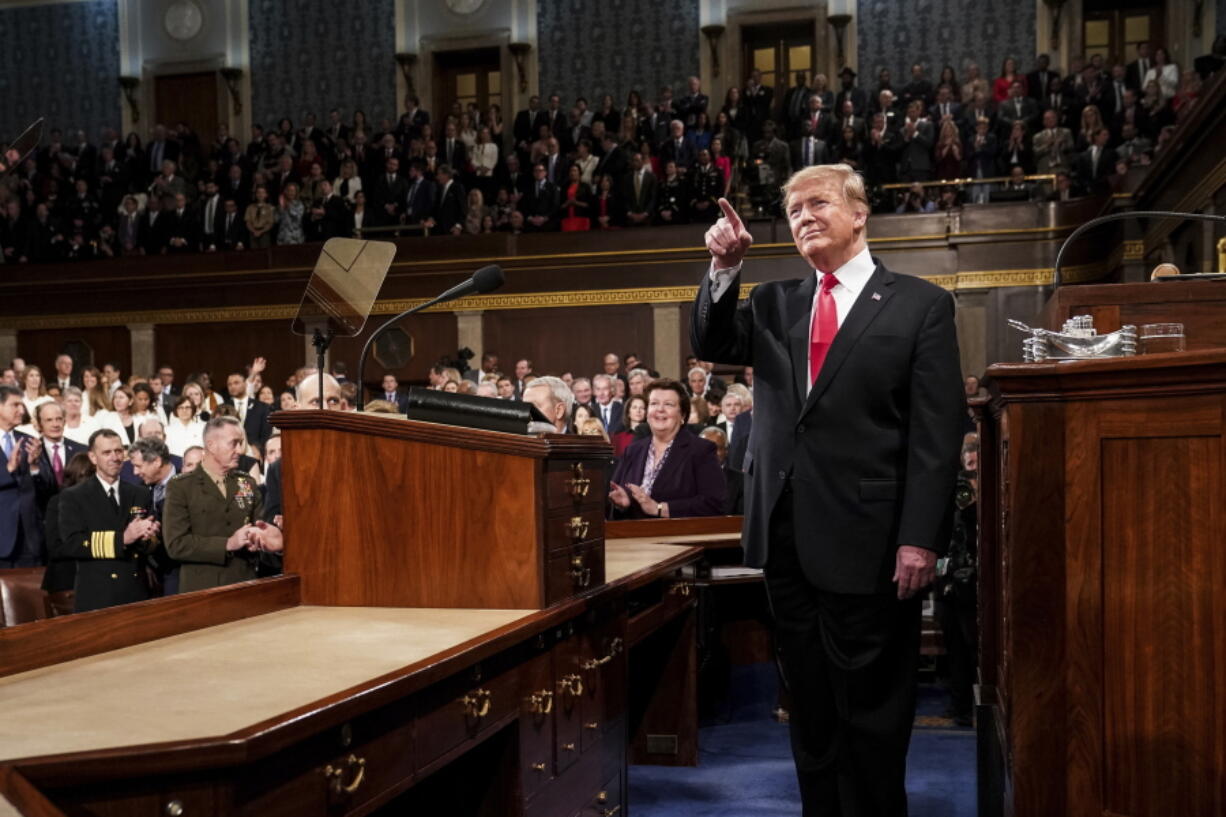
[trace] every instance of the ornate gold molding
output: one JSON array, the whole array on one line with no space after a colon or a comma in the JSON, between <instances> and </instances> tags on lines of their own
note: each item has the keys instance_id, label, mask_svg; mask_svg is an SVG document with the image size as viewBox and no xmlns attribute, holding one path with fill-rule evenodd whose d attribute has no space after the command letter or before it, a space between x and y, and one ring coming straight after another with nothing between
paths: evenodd
<instances>
[{"instance_id":1,"label":"ornate gold molding","mask_svg":"<svg viewBox=\"0 0 1226 817\"><path fill-rule=\"evenodd\" d=\"M691 302L697 294L697 286L660 287L516 293L467 297L426 311L431 313L548 308L572 308ZM298 304L132 311L115 313L93 313L32 316L11 320L12 328L19 330L74 328L134 324L171 324L290 320L297 314ZM1010 270L969 271L948 275L923 276L929 281L950 291L960 291L1005 287L1046 286L1053 282L1052 268ZM1064 274L1065 283L1077 283L1094 279L1103 273L1103 263L1096 263L1066 268ZM426 298L377 301L371 313L377 315L392 315L423 303ZM747 298L756 284L742 284L740 295Z\"/></svg>"},{"instance_id":2,"label":"ornate gold molding","mask_svg":"<svg viewBox=\"0 0 1226 817\"><path fill-rule=\"evenodd\" d=\"M1143 259L1145 242L1142 240L1125 240L1122 245L1122 255L1121 257L1123 261L1138 261Z\"/></svg>"}]
</instances>

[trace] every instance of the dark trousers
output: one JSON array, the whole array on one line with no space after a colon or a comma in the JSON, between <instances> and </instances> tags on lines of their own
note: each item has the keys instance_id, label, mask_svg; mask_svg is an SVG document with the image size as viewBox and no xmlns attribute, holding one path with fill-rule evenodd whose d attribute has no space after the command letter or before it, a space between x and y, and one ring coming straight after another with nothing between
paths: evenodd
<instances>
[{"instance_id":1,"label":"dark trousers","mask_svg":"<svg viewBox=\"0 0 1226 817\"><path fill-rule=\"evenodd\" d=\"M968 591L969 599L952 598L945 596L938 597L935 606L935 617L942 631L948 666L949 678L948 684L951 700L951 708L955 716L970 716L973 710L974 698L973 689L977 673L977 628L975 598L972 591Z\"/></svg>"},{"instance_id":2,"label":"dark trousers","mask_svg":"<svg viewBox=\"0 0 1226 817\"><path fill-rule=\"evenodd\" d=\"M774 511L771 526L770 554L765 572L768 595L775 621L776 643L781 670L793 700L790 712L791 741L801 791L804 817L905 817L906 813L905 762L915 712L921 607L919 597L900 602L895 595L845 595L818 590L804 578L792 529L792 493L786 490Z\"/></svg>"}]
</instances>

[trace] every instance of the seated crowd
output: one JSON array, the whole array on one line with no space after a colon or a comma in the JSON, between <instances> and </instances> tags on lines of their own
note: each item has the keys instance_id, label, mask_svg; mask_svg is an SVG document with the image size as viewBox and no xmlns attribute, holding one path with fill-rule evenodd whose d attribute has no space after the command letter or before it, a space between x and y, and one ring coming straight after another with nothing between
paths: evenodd
<instances>
[{"instance_id":1,"label":"seated crowd","mask_svg":"<svg viewBox=\"0 0 1226 817\"><path fill-rule=\"evenodd\" d=\"M219 394L207 372L192 372L180 386L173 366L163 364L154 374L125 376L116 363L79 368L67 354L58 356L48 373L18 358L0 372L0 440L7 468L0 476L0 568L46 566L44 586L61 612L90 610L164 594L213 587L280 572L281 438L269 421L272 411L319 408L349 411L357 404L358 389L339 362L322 378L313 368L298 369L279 390L264 381L264 358L229 374ZM429 370L430 388L531 403L559 433L596 435L613 444L614 458L608 508L611 518L702 516L741 512L741 469L752 416L752 369L730 384L711 374L711 366L691 359L685 383L660 378L635 355L607 354L596 375L536 375L530 360L517 360L512 375L501 374L497 355L486 353L479 369L464 371L444 361ZM408 400L395 377L389 373L364 408L371 413L405 413Z\"/></svg>"},{"instance_id":2,"label":"seated crowd","mask_svg":"<svg viewBox=\"0 0 1226 817\"><path fill-rule=\"evenodd\" d=\"M779 186L795 168L844 161L865 174L878 212L910 212L1038 194L1026 175L1059 175L1059 182L1042 193L1056 199L1104 191L1131 166L1148 163L1165 148L1174 126L1194 108L1203 82L1223 62L1226 38L1219 37L1212 54L1196 60L1197 70L1179 70L1162 47L1140 46L1135 62L1106 65L1101 55L1074 58L1063 72L1041 54L1028 74L1010 57L993 80L983 76L978 65L944 66L933 80L919 62L900 88L884 68L871 88L859 86L855 69L845 67L833 88L825 76L798 72L788 89L766 87L756 70L714 109L698 77L689 77L681 94L664 85L651 102L632 89L621 107L609 94L593 106L585 99L531 98L528 107L505 120L499 106L456 105L439 121L410 96L398 121L368 122L362 111L330 110L325 123L309 112L297 128L287 117L268 130L256 124L245 147L223 127L207 145L183 122L172 129L156 124L147 143L134 132L122 140L109 128L95 146L84 132L51 131L48 143L3 182L0 248L6 263L61 261L125 255L227 251L293 244L359 234L445 234L601 230L716 221L719 196L735 197L745 211L775 212ZM938 180L963 180L931 199L926 184ZM918 183L900 197L884 185ZM1010 176L1008 183L972 181Z\"/></svg>"}]
</instances>

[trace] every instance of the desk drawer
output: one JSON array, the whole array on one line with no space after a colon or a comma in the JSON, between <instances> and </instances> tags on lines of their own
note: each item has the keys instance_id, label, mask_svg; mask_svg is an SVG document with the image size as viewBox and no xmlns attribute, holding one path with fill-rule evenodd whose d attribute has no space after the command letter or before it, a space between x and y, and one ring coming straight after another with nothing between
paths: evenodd
<instances>
[{"instance_id":1,"label":"desk drawer","mask_svg":"<svg viewBox=\"0 0 1226 817\"><path fill-rule=\"evenodd\" d=\"M546 463L545 480L546 507L547 511L588 506L598 506L603 509L606 499L606 473L607 463L596 460L551 460Z\"/></svg>"},{"instance_id":2,"label":"desk drawer","mask_svg":"<svg viewBox=\"0 0 1226 817\"><path fill-rule=\"evenodd\" d=\"M555 552L549 555L546 565L546 594L545 607L605 584L605 573L604 545L603 540Z\"/></svg>"},{"instance_id":3,"label":"desk drawer","mask_svg":"<svg viewBox=\"0 0 1226 817\"><path fill-rule=\"evenodd\" d=\"M466 741L474 739L506 718L515 715L520 708L519 670L513 667L488 680L470 671L440 684L438 690L423 692L415 733L415 766L419 772Z\"/></svg>"},{"instance_id":4,"label":"desk drawer","mask_svg":"<svg viewBox=\"0 0 1226 817\"><path fill-rule=\"evenodd\" d=\"M374 801L381 801L408 787L413 779L413 710L407 701L401 701L343 724L258 763L239 779L235 787L235 813L252 817L298 817L305 815L340 815L364 810Z\"/></svg>"},{"instance_id":5,"label":"desk drawer","mask_svg":"<svg viewBox=\"0 0 1226 817\"><path fill-rule=\"evenodd\" d=\"M545 548L551 553L604 538L604 505L577 509L567 509L563 512L556 512L545 519Z\"/></svg>"}]
</instances>

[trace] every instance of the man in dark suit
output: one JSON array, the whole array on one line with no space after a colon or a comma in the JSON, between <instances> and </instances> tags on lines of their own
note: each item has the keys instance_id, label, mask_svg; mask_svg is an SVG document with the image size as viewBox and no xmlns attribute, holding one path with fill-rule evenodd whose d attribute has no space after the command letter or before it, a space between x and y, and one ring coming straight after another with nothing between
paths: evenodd
<instances>
[{"instance_id":1,"label":"man in dark suit","mask_svg":"<svg viewBox=\"0 0 1226 817\"><path fill-rule=\"evenodd\" d=\"M762 72L756 68L751 71L751 76L745 87L743 97L743 103L746 109L747 129L747 138L751 141L756 141L761 135L761 125L771 117L773 105L773 88L762 84Z\"/></svg>"},{"instance_id":2,"label":"man in dark suit","mask_svg":"<svg viewBox=\"0 0 1226 817\"><path fill-rule=\"evenodd\" d=\"M227 378L227 394L223 402L235 408L242 423L248 442L253 445L262 446L272 434L272 428L269 422L270 410L267 405L248 395L248 385L246 376L238 372L231 372Z\"/></svg>"},{"instance_id":3,"label":"man in dark suit","mask_svg":"<svg viewBox=\"0 0 1226 817\"><path fill-rule=\"evenodd\" d=\"M792 167L796 169L821 164L826 164L829 160L828 142L812 133L812 126L809 120L804 120L802 124L802 134L800 138L793 140L791 145Z\"/></svg>"},{"instance_id":4,"label":"man in dark suit","mask_svg":"<svg viewBox=\"0 0 1226 817\"><path fill-rule=\"evenodd\" d=\"M408 185L403 175L399 173L399 160L394 157L385 161L385 172L377 177L370 196L372 208L377 214L380 224L394 224L398 222L407 197Z\"/></svg>"},{"instance_id":5,"label":"man in dark suit","mask_svg":"<svg viewBox=\"0 0 1226 817\"><path fill-rule=\"evenodd\" d=\"M64 468L73 456L87 451L87 447L79 443L64 437L65 415L64 409L58 402L44 402L35 407L33 422L39 432L42 442L42 452L38 464L39 474L52 476L47 482L48 491L40 499L40 511L45 508L46 499L62 485Z\"/></svg>"},{"instance_id":6,"label":"man in dark suit","mask_svg":"<svg viewBox=\"0 0 1226 817\"><path fill-rule=\"evenodd\" d=\"M794 137L799 135L800 122L804 117L809 105L808 101L813 90L807 86L807 74L803 71L796 71L795 76L795 85L789 89L784 99L781 115L787 136Z\"/></svg>"},{"instance_id":7,"label":"man in dark suit","mask_svg":"<svg viewBox=\"0 0 1226 817\"><path fill-rule=\"evenodd\" d=\"M160 527L154 518L150 494L147 488L121 482L118 478L125 451L121 438L111 429L101 429L90 436L89 456L97 475L63 491L59 503L60 542L53 544L56 558L77 559L74 612L82 612L147 599L149 594L145 581L146 556L157 544Z\"/></svg>"},{"instance_id":8,"label":"man in dark suit","mask_svg":"<svg viewBox=\"0 0 1226 817\"><path fill-rule=\"evenodd\" d=\"M331 182L325 179L320 181L318 188L319 196L307 212L305 222L306 236L308 241L326 241L334 237L351 237L353 233L353 218L346 199L335 194Z\"/></svg>"},{"instance_id":9,"label":"man in dark suit","mask_svg":"<svg viewBox=\"0 0 1226 817\"><path fill-rule=\"evenodd\" d=\"M47 386L58 386L62 394L70 386L82 387L82 376L76 371L73 359L70 355L62 353L55 359L55 374L48 381Z\"/></svg>"},{"instance_id":10,"label":"man in dark suit","mask_svg":"<svg viewBox=\"0 0 1226 817\"><path fill-rule=\"evenodd\" d=\"M137 440L153 439L165 445L166 438L165 427L160 419L150 416L145 419L136 430ZM143 479L136 466L134 459L130 458L124 462L119 475L120 481L135 485L144 485ZM166 461L174 468L176 473L183 471L183 462L182 457L167 453Z\"/></svg>"},{"instance_id":11,"label":"man in dark suit","mask_svg":"<svg viewBox=\"0 0 1226 817\"><path fill-rule=\"evenodd\" d=\"M547 109L543 112L544 123L548 125L552 134L557 137L562 135L566 127L566 114L562 107L561 99L558 94L551 94L548 99Z\"/></svg>"},{"instance_id":12,"label":"man in dark suit","mask_svg":"<svg viewBox=\"0 0 1226 817\"><path fill-rule=\"evenodd\" d=\"M623 183L622 198L626 206L627 226L644 226L650 224L655 210L656 180L654 176L644 165L641 153L635 153L631 160L631 171Z\"/></svg>"},{"instance_id":13,"label":"man in dark suit","mask_svg":"<svg viewBox=\"0 0 1226 817\"><path fill-rule=\"evenodd\" d=\"M1059 75L1054 71L1050 70L1050 57L1046 54L1041 54L1037 56L1036 69L1027 75L1027 85L1028 95L1041 104L1047 95L1050 81Z\"/></svg>"},{"instance_id":14,"label":"man in dark suit","mask_svg":"<svg viewBox=\"0 0 1226 817\"><path fill-rule=\"evenodd\" d=\"M448 122L445 127L444 139L438 144L441 161L462 172L468 165L467 147L459 137L457 127L453 122Z\"/></svg>"},{"instance_id":15,"label":"man in dark suit","mask_svg":"<svg viewBox=\"0 0 1226 817\"><path fill-rule=\"evenodd\" d=\"M709 100L707 95L701 92L701 80L695 76L690 76L687 81L687 93L676 101L676 111L678 116L685 124L687 128L693 127L696 121L697 114L708 112Z\"/></svg>"},{"instance_id":16,"label":"man in dark suit","mask_svg":"<svg viewBox=\"0 0 1226 817\"><path fill-rule=\"evenodd\" d=\"M147 255L156 255L161 253L167 242L167 223L164 216L161 198L156 195L149 195L145 211L140 219L140 243Z\"/></svg>"},{"instance_id":17,"label":"man in dark suit","mask_svg":"<svg viewBox=\"0 0 1226 817\"><path fill-rule=\"evenodd\" d=\"M669 139L660 146L660 161L662 166L670 161L675 162L679 171L683 173L693 164L696 158L693 149L693 144L685 138L684 124L678 119L671 122Z\"/></svg>"},{"instance_id":18,"label":"man in dark suit","mask_svg":"<svg viewBox=\"0 0 1226 817\"><path fill-rule=\"evenodd\" d=\"M921 611L919 592L934 580L936 560L948 543L965 408L951 294L923 279L892 273L868 254L865 232L869 206L862 179L848 167L824 166L803 170L785 186L783 208L798 250L811 270L803 279L759 284L743 307L736 302L742 261L753 240L729 203L720 201L725 216L706 233L713 264L699 287L692 318L692 349L701 359L753 367L755 428L745 457L746 513L742 539L747 565L763 567L775 622L780 665L792 696L792 742L805 814L887 817L906 814L905 761L914 714Z\"/></svg>"},{"instance_id":19,"label":"man in dark suit","mask_svg":"<svg viewBox=\"0 0 1226 817\"><path fill-rule=\"evenodd\" d=\"M560 200L558 188L547 180L545 164L538 163L534 168L534 182L521 200L519 210L523 213L525 220L525 230L539 232L554 229Z\"/></svg>"},{"instance_id":20,"label":"man in dark suit","mask_svg":"<svg viewBox=\"0 0 1226 817\"><path fill-rule=\"evenodd\" d=\"M1107 188L1106 179L1115 172L1116 154L1115 150L1109 147L1110 135L1109 129L1102 127L1095 133L1093 143L1078 156L1074 164L1074 174L1082 189L1090 193L1104 192Z\"/></svg>"},{"instance_id":21,"label":"man in dark suit","mask_svg":"<svg viewBox=\"0 0 1226 817\"><path fill-rule=\"evenodd\" d=\"M909 105L912 101L917 99L923 101L926 106L931 106L935 93L932 83L927 78L922 64L914 63L911 67L911 80L902 88L901 100L904 105Z\"/></svg>"},{"instance_id":22,"label":"man in dark suit","mask_svg":"<svg viewBox=\"0 0 1226 817\"><path fill-rule=\"evenodd\" d=\"M407 195L407 204L405 212L405 220L407 224L418 224L429 218L433 217L437 194L437 188L434 182L424 175L424 163L420 160L414 160L409 166L409 187Z\"/></svg>"},{"instance_id":23,"label":"man in dark suit","mask_svg":"<svg viewBox=\"0 0 1226 817\"><path fill-rule=\"evenodd\" d=\"M41 440L14 430L22 421L23 409L22 392L14 386L0 385L0 464L0 568L31 567L44 563L43 524L38 512L54 489L50 472L41 468L43 452Z\"/></svg>"},{"instance_id":24,"label":"man in dark suit","mask_svg":"<svg viewBox=\"0 0 1226 817\"><path fill-rule=\"evenodd\" d=\"M148 437L142 436L129 448L129 460L125 467L130 466L136 484L151 491L151 518L160 525L163 517L166 490L170 480L182 471L182 460L170 454L162 437ZM178 591L178 564L168 556L160 536L158 536L157 544L149 554L150 566L157 577L161 595L175 595Z\"/></svg>"},{"instance_id":25,"label":"man in dark suit","mask_svg":"<svg viewBox=\"0 0 1226 817\"><path fill-rule=\"evenodd\" d=\"M623 430L623 402L615 398L615 393L612 375L602 373L592 377L593 409L603 423L608 434L612 435Z\"/></svg>"},{"instance_id":26,"label":"man in dark suit","mask_svg":"<svg viewBox=\"0 0 1226 817\"><path fill-rule=\"evenodd\" d=\"M439 191L433 217L426 222L434 229L436 234L460 234L463 229L467 208L466 194L461 184L455 177L455 172L451 166L444 164L439 166L436 176Z\"/></svg>"},{"instance_id":27,"label":"man in dark suit","mask_svg":"<svg viewBox=\"0 0 1226 817\"><path fill-rule=\"evenodd\" d=\"M219 227L220 249L224 251L233 251L245 249L250 244L250 239L243 215L239 212L238 203L234 198L227 198L224 202Z\"/></svg>"},{"instance_id":28,"label":"man in dark suit","mask_svg":"<svg viewBox=\"0 0 1226 817\"><path fill-rule=\"evenodd\" d=\"M1146 42L1137 43L1136 51L1137 59L1127 65L1125 79L1128 88L1140 95L1143 90L1143 81L1148 70L1154 65L1150 52L1150 44Z\"/></svg>"},{"instance_id":29,"label":"man in dark suit","mask_svg":"<svg viewBox=\"0 0 1226 817\"><path fill-rule=\"evenodd\" d=\"M381 386L382 390L378 397L395 405L401 413L407 414L409 405L408 396L399 391L399 384L397 378L391 374L385 374L382 380Z\"/></svg>"},{"instance_id":30,"label":"man in dark suit","mask_svg":"<svg viewBox=\"0 0 1226 817\"><path fill-rule=\"evenodd\" d=\"M540 126L547 123L544 112L540 107L540 96L533 95L529 100L528 107L516 114L513 126L516 150L526 157L531 144L537 137L539 133Z\"/></svg>"},{"instance_id":31,"label":"man in dark suit","mask_svg":"<svg viewBox=\"0 0 1226 817\"><path fill-rule=\"evenodd\" d=\"M856 72L849 66L843 68L840 74L841 88L835 98L835 109L840 112L844 111L845 102L850 101L853 107L854 114L858 119L867 115L867 95L865 91L855 86Z\"/></svg>"}]
</instances>

